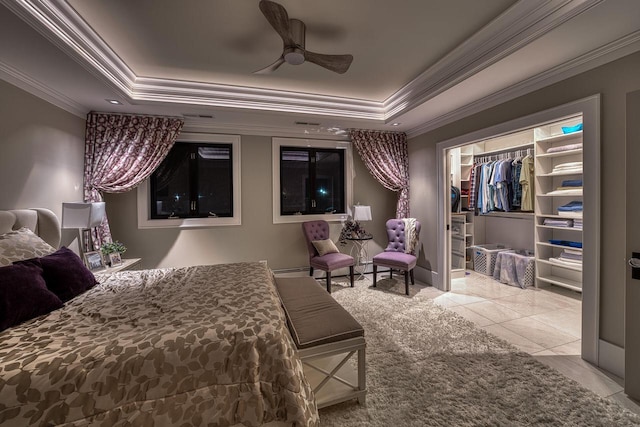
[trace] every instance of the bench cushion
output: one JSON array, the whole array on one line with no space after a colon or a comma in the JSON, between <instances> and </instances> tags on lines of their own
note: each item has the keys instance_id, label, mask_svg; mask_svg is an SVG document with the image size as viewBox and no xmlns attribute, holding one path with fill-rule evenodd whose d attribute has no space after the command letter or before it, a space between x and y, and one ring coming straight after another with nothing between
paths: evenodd
<instances>
[{"instance_id":1,"label":"bench cushion","mask_svg":"<svg viewBox=\"0 0 640 427\"><path fill-rule=\"evenodd\" d=\"M364 336L364 331L361 325L328 293L311 277L281 277L275 279L277 289L284 307L292 336L298 349L302 349L333 342Z\"/></svg>"}]
</instances>

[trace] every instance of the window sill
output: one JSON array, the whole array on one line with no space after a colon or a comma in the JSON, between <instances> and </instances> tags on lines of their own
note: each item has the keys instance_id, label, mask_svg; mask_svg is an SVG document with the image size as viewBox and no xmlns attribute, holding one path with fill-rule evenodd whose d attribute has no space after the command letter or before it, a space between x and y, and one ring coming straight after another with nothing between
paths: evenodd
<instances>
[{"instance_id":1,"label":"window sill","mask_svg":"<svg viewBox=\"0 0 640 427\"><path fill-rule=\"evenodd\" d=\"M328 222L336 222L343 221L347 219L347 214L343 213L339 214L326 214L304 215L274 215L273 224L300 223L308 221L320 220L324 220Z\"/></svg>"},{"instance_id":2,"label":"window sill","mask_svg":"<svg viewBox=\"0 0 640 427\"><path fill-rule=\"evenodd\" d=\"M174 228L184 229L193 228L201 228L221 226L228 226L241 225L240 218L230 217L223 218L190 218L168 219L138 219L138 228L141 229Z\"/></svg>"}]
</instances>

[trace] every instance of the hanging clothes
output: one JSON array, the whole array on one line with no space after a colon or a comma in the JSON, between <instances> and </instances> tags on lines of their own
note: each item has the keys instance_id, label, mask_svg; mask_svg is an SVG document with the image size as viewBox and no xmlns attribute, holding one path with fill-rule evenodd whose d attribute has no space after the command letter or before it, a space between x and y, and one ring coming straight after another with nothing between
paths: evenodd
<instances>
[{"instance_id":1,"label":"hanging clothes","mask_svg":"<svg viewBox=\"0 0 640 427\"><path fill-rule=\"evenodd\" d=\"M522 187L520 183L520 178L522 166L522 157L518 157L512 161L512 189L513 193L512 202L512 208L517 210L521 208L522 191Z\"/></svg>"},{"instance_id":2,"label":"hanging clothes","mask_svg":"<svg viewBox=\"0 0 640 427\"><path fill-rule=\"evenodd\" d=\"M521 210L526 211L534 211L534 196L535 192L534 185L534 178L535 174L534 169L534 159L532 155L527 155L522 160L522 167L519 181L522 187L522 191Z\"/></svg>"},{"instance_id":3,"label":"hanging clothes","mask_svg":"<svg viewBox=\"0 0 640 427\"><path fill-rule=\"evenodd\" d=\"M504 152L498 155L484 156L480 155L475 157L475 163L470 172L470 181L469 208L474 211L475 215L487 214L493 211L503 211L508 212L522 210L533 210L533 157L530 153L531 149L526 149L528 154L524 157L525 149L512 152ZM527 209L522 207L523 191L522 180L523 158L526 158L527 171L524 177L524 183L531 191L527 196Z\"/></svg>"}]
</instances>

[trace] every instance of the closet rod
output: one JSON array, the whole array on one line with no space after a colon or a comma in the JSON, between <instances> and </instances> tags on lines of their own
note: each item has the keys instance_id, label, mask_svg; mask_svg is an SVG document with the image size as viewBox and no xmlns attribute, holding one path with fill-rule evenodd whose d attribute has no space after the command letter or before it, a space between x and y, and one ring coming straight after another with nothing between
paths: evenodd
<instances>
[{"instance_id":1,"label":"closet rod","mask_svg":"<svg viewBox=\"0 0 640 427\"><path fill-rule=\"evenodd\" d=\"M479 157L504 153L515 151L526 148L533 148L534 144L532 141L528 143L522 144L504 148L476 153L474 153L474 157Z\"/></svg>"}]
</instances>

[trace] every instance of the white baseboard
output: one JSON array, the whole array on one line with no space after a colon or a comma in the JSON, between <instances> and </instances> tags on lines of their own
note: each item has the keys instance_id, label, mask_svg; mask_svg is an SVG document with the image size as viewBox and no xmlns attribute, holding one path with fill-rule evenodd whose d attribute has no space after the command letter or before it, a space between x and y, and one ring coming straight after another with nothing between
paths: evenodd
<instances>
[{"instance_id":1,"label":"white baseboard","mask_svg":"<svg viewBox=\"0 0 640 427\"><path fill-rule=\"evenodd\" d=\"M598 366L603 369L621 378L624 378L625 370L624 362L625 358L625 353L623 348L600 339L598 349Z\"/></svg>"}]
</instances>

